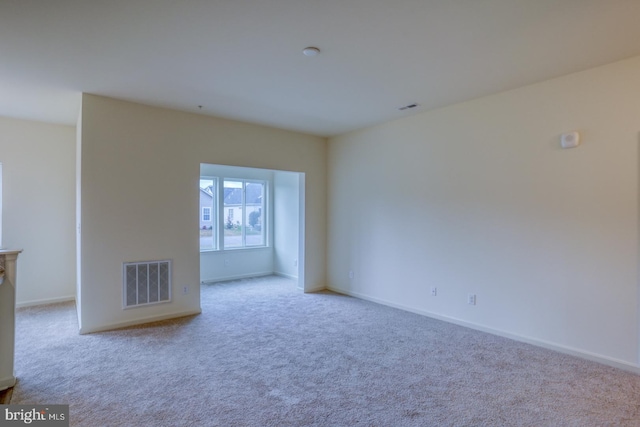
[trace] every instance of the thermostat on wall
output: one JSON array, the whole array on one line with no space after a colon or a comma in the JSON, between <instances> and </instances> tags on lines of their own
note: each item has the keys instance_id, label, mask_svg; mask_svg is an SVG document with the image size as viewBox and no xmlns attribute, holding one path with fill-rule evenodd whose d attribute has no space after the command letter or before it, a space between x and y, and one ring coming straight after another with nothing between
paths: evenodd
<instances>
[{"instance_id":1,"label":"thermostat on wall","mask_svg":"<svg viewBox=\"0 0 640 427\"><path fill-rule=\"evenodd\" d=\"M576 147L579 145L580 141L580 137L578 131L574 131L572 132L565 133L561 135L561 145L563 149L572 148Z\"/></svg>"}]
</instances>

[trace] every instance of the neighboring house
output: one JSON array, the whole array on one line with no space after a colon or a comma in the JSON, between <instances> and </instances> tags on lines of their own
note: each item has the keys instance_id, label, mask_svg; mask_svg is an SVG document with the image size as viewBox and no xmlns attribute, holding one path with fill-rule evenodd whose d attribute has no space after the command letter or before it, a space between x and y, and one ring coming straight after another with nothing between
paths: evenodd
<instances>
[{"instance_id":1,"label":"neighboring house","mask_svg":"<svg viewBox=\"0 0 640 427\"><path fill-rule=\"evenodd\" d=\"M229 227L229 224L238 225L240 224L242 216L242 189L236 188L224 188L224 205L223 218L225 227Z\"/></svg>"},{"instance_id":2,"label":"neighboring house","mask_svg":"<svg viewBox=\"0 0 640 427\"><path fill-rule=\"evenodd\" d=\"M213 187L209 186L205 188L200 188L200 207L199 211L200 213L199 226L200 230L205 229L211 229L213 225L214 214L213 209L213 193L212 188Z\"/></svg>"},{"instance_id":3,"label":"neighboring house","mask_svg":"<svg viewBox=\"0 0 640 427\"><path fill-rule=\"evenodd\" d=\"M224 187L224 220L225 226L230 223L237 226L241 224L242 220L242 188L228 188ZM257 230L261 230L262 218L263 194L263 185L249 182L246 185L246 199L245 204L249 213L257 210L259 216L256 219L252 225L251 220L247 218L247 223Z\"/></svg>"},{"instance_id":4,"label":"neighboring house","mask_svg":"<svg viewBox=\"0 0 640 427\"><path fill-rule=\"evenodd\" d=\"M242 219L242 188L224 188L224 204L223 219L226 227L229 222L235 226L241 225ZM248 212L258 211L258 215L253 222L248 218L247 223L259 231L262 225L263 189L263 185L250 182L246 184L246 204ZM200 188L200 211L199 229L211 229L214 223L213 198L214 191L211 185L204 188Z\"/></svg>"}]
</instances>

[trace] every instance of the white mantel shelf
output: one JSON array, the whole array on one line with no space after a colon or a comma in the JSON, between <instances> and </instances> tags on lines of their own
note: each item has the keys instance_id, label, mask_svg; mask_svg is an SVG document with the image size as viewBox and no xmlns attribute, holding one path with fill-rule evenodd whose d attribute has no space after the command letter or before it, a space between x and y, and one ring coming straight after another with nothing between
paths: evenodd
<instances>
[{"instance_id":1,"label":"white mantel shelf","mask_svg":"<svg viewBox=\"0 0 640 427\"><path fill-rule=\"evenodd\" d=\"M3 282L0 286L0 390L11 387L15 384L14 363L15 325L15 311L17 259L22 250L0 249L0 265L4 270Z\"/></svg>"},{"instance_id":2,"label":"white mantel shelf","mask_svg":"<svg viewBox=\"0 0 640 427\"><path fill-rule=\"evenodd\" d=\"M22 251L22 249L17 250L7 249L0 249L0 256L4 255L6 257L15 259Z\"/></svg>"}]
</instances>

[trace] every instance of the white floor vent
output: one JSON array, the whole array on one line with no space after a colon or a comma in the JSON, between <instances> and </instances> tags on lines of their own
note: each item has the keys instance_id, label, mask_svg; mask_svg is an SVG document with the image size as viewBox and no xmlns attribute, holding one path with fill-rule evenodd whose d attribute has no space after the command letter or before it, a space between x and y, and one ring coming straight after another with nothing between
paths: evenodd
<instances>
[{"instance_id":1,"label":"white floor vent","mask_svg":"<svg viewBox=\"0 0 640 427\"><path fill-rule=\"evenodd\" d=\"M123 263L123 308L129 308L144 305L154 304L171 301L171 260L164 260L162 261L152 261L128 263Z\"/></svg>"}]
</instances>

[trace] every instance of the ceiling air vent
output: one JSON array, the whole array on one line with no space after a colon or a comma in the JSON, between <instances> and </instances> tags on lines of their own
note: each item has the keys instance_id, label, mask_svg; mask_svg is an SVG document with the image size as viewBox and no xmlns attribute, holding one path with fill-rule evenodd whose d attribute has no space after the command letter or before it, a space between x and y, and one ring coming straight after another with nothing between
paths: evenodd
<instances>
[{"instance_id":1,"label":"ceiling air vent","mask_svg":"<svg viewBox=\"0 0 640 427\"><path fill-rule=\"evenodd\" d=\"M402 111L415 108L419 106L419 104L415 103L404 106L400 107L399 106L398 110Z\"/></svg>"}]
</instances>

